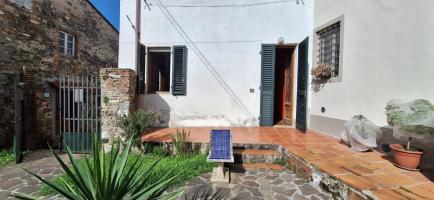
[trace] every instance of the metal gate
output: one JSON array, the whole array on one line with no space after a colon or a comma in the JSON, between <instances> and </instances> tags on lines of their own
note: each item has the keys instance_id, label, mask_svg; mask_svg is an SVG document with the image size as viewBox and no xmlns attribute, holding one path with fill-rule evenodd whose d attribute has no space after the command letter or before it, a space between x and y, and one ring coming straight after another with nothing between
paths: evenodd
<instances>
[{"instance_id":1,"label":"metal gate","mask_svg":"<svg viewBox=\"0 0 434 200\"><path fill-rule=\"evenodd\" d=\"M92 136L95 132L99 137L100 133L100 108L101 96L99 80L98 76L94 75L81 75L77 76L61 75L59 79L59 87L58 100L59 116L58 125L61 137L61 142L60 147L62 151L68 145L72 152L79 153L88 153L92 152Z\"/></svg>"}]
</instances>

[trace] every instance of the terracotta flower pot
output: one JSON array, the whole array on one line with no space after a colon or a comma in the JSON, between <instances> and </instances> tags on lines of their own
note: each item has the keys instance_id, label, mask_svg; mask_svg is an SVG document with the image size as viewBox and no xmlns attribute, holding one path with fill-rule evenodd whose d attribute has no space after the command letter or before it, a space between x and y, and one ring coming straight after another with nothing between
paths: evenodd
<instances>
[{"instance_id":1,"label":"terracotta flower pot","mask_svg":"<svg viewBox=\"0 0 434 200\"><path fill-rule=\"evenodd\" d=\"M410 170L418 170L418 166L420 162L421 156L422 158L423 152L421 151L408 151L403 145L399 144L390 144L390 148L392 149L393 157L396 165L399 167Z\"/></svg>"}]
</instances>

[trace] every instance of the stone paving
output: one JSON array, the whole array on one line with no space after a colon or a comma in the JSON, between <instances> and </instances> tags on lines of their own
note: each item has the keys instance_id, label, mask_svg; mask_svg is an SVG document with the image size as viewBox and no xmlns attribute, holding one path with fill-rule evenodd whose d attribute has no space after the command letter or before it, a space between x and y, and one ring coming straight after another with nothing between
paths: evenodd
<instances>
[{"instance_id":1,"label":"stone paving","mask_svg":"<svg viewBox=\"0 0 434 200\"><path fill-rule=\"evenodd\" d=\"M34 194L39 188L41 184L37 179L30 174L24 171L23 168L35 173L41 176L41 177L50 179L63 173L54 157L50 153L48 150L43 150L34 152L24 157L23 163L16 165L12 164L4 168L0 169L0 199L14 199L9 196L12 192L20 192L29 194L30 193ZM60 155L64 161L67 156L66 154Z\"/></svg>"},{"instance_id":2,"label":"stone paving","mask_svg":"<svg viewBox=\"0 0 434 200\"><path fill-rule=\"evenodd\" d=\"M264 199L271 200L276 199L317 200L326 199L318 191L307 182L298 177L290 171L286 170L277 171L273 170L250 169L246 171L236 171L231 174L231 184L210 184L210 173L204 174L187 183L185 193L180 199ZM22 170L24 168L36 173L44 178L50 179L61 174L62 172L54 158L48 151L36 151L27 156L22 164L17 165L13 164L0 170L0 199L14 199L8 195L12 192L19 192L35 194L39 188L41 184L36 178ZM64 153L62 159L67 159ZM58 199L58 197L50 198L51 199Z\"/></svg>"},{"instance_id":3,"label":"stone paving","mask_svg":"<svg viewBox=\"0 0 434 200\"><path fill-rule=\"evenodd\" d=\"M227 184L219 183L210 183L210 173L204 174L187 183L186 190L182 197L181 195L181 200L198 199L222 199L245 200L253 200L257 199L272 200L290 199L297 200L317 200L326 199L325 197L307 182L297 176L289 170L283 170L279 171L259 169L255 170L254 169L243 172L239 172L231 173L231 183Z\"/></svg>"},{"instance_id":4,"label":"stone paving","mask_svg":"<svg viewBox=\"0 0 434 200\"><path fill-rule=\"evenodd\" d=\"M356 196L353 198L366 199L434 199L434 167L428 162L422 162L420 171L409 171L396 167L388 154L383 153L378 149L380 151L360 152L354 152L345 144L339 139L328 136L309 129L306 134L292 128L254 127L244 128L240 127L238 128L231 128L232 140L234 144L245 144L278 145L283 151L288 158L286 162L300 174L307 178L315 176L317 185L327 186L325 190L329 195L342 198L349 196ZM170 142L172 133L176 132L176 128L164 128L148 133L142 137L142 141L163 142ZM185 127L185 131L190 133L189 138L189 142L202 144L209 143L209 133L212 127L189 128ZM423 159L428 160L433 157L425 155Z\"/></svg>"}]
</instances>

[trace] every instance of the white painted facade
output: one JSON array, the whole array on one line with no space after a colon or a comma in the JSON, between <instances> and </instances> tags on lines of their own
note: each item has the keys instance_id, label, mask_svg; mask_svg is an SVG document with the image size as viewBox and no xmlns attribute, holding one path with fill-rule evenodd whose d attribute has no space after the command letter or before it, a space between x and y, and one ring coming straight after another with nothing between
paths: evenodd
<instances>
[{"instance_id":1,"label":"white painted facade","mask_svg":"<svg viewBox=\"0 0 434 200\"><path fill-rule=\"evenodd\" d=\"M183 96L174 96L170 93L145 94L139 97L138 106L148 111L157 111L160 115L162 125L167 125L171 127L188 126L258 126L260 111L261 59L261 44L277 44L278 38L282 36L285 44L296 44L312 34L312 25L313 1L307 0L298 2L290 0L283 2L255 5L250 4L262 1L246 0L220 0L216 1L182 0L161 0L167 11L158 6L158 0L149 1L151 10L142 5L141 16L141 35L140 42L147 47L171 47L175 45L186 45L188 49L187 66L187 94ZM135 0L121 0L119 56L119 67L135 69L134 31L128 17L134 25L135 19ZM179 5L201 5L205 7L179 7ZM208 7L210 5L235 5L237 6ZM272 2L265 0L261 2Z\"/></svg>"},{"instance_id":2,"label":"white painted facade","mask_svg":"<svg viewBox=\"0 0 434 200\"><path fill-rule=\"evenodd\" d=\"M151 10L142 5L141 16L141 37L140 42L148 47L171 47L175 45L186 45L188 49L187 68L187 96L174 96L169 93L149 94L141 95L137 105L148 111L158 111L163 123L172 127L181 126L259 126L261 65L261 44L276 44L279 37L283 37L286 44L298 43L310 35L311 60L315 64L316 45L311 34L321 27L335 20L341 20L342 37L341 54L341 75L339 79L322 85L319 90L310 90L308 99L309 103L309 127L338 137L343 129L343 122L357 114L363 114L379 126L387 125L384 109L390 99L406 99L423 98L434 102L434 93L430 92L434 84L434 70L432 66L434 55L433 37L434 27L434 0L421 0L417 2L410 0L318 0L314 2L310 0L288 2L238 7L205 7L208 5L244 5L260 1L246 0L235 1L231 0L206 1L192 0L161 0L170 15L164 14L157 4L158 0L149 1ZM135 0L121 0L119 60L119 67L135 69L134 31L127 15L135 25ZM188 5L205 6L201 7L188 7ZM325 107L325 112L321 112L321 107ZM297 66L293 72L297 75Z\"/></svg>"},{"instance_id":3,"label":"white painted facade","mask_svg":"<svg viewBox=\"0 0 434 200\"><path fill-rule=\"evenodd\" d=\"M342 80L324 84L319 91L310 90L310 128L338 136L343 129L343 122L358 114L362 114L379 126L387 126L385 111L386 103L392 99L427 99L434 103L434 94L433 90L434 82L434 24L434 0L362 0L316 0L314 7L314 29L340 17L344 19L341 27L343 31L342 58ZM327 110L323 114L321 111L322 106Z\"/></svg>"}]
</instances>

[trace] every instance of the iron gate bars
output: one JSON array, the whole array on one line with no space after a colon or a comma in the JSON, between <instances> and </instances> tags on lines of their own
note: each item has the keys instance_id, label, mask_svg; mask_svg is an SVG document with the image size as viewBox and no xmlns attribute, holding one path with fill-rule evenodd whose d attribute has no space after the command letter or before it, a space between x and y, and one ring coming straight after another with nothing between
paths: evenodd
<instances>
[{"instance_id":1,"label":"iron gate bars","mask_svg":"<svg viewBox=\"0 0 434 200\"><path fill-rule=\"evenodd\" d=\"M92 152L92 136L94 132L100 135L100 111L101 93L98 75L60 75L59 80L59 91L58 100L59 110L58 114L59 118L59 129L61 137L60 149L64 149L66 144L70 148L72 152L79 153L88 153Z\"/></svg>"}]
</instances>

